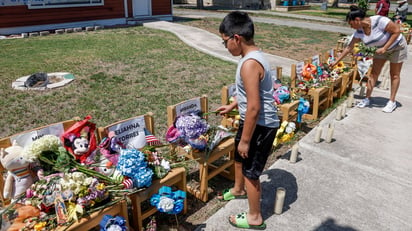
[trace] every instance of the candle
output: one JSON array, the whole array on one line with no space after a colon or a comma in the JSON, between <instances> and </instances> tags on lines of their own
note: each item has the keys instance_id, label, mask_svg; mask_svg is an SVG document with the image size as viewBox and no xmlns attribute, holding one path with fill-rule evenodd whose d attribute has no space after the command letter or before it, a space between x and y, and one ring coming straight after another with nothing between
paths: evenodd
<instances>
[{"instance_id":1,"label":"candle","mask_svg":"<svg viewBox=\"0 0 412 231\"><path fill-rule=\"evenodd\" d=\"M336 108L336 114L335 119L337 120L341 120L342 108L343 107L339 106Z\"/></svg>"},{"instance_id":2,"label":"candle","mask_svg":"<svg viewBox=\"0 0 412 231\"><path fill-rule=\"evenodd\" d=\"M342 106L341 115L341 119L344 118L345 118L346 114L347 102L345 101Z\"/></svg>"},{"instance_id":3,"label":"candle","mask_svg":"<svg viewBox=\"0 0 412 231\"><path fill-rule=\"evenodd\" d=\"M361 97L365 95L365 87L363 86L361 86L360 93L359 94Z\"/></svg>"},{"instance_id":4,"label":"candle","mask_svg":"<svg viewBox=\"0 0 412 231\"><path fill-rule=\"evenodd\" d=\"M347 107L351 108L352 106L353 108L354 98L354 92L352 91L349 92Z\"/></svg>"},{"instance_id":5,"label":"candle","mask_svg":"<svg viewBox=\"0 0 412 231\"><path fill-rule=\"evenodd\" d=\"M319 143L321 139L322 129L320 126L317 126L316 129L315 137L314 141L315 143Z\"/></svg>"},{"instance_id":6,"label":"candle","mask_svg":"<svg viewBox=\"0 0 412 231\"><path fill-rule=\"evenodd\" d=\"M334 126L331 124L329 124L327 133L326 138L326 142L328 143L332 142L334 130Z\"/></svg>"},{"instance_id":7,"label":"candle","mask_svg":"<svg viewBox=\"0 0 412 231\"><path fill-rule=\"evenodd\" d=\"M286 192L285 188L281 187L278 187L276 191L275 206L274 205L275 209L274 210L275 214L281 214L283 210L283 206Z\"/></svg>"},{"instance_id":8,"label":"candle","mask_svg":"<svg viewBox=\"0 0 412 231\"><path fill-rule=\"evenodd\" d=\"M294 145L293 146L291 151L290 160L289 158L290 163L296 163L298 154L299 146L299 144L297 143Z\"/></svg>"}]
</instances>

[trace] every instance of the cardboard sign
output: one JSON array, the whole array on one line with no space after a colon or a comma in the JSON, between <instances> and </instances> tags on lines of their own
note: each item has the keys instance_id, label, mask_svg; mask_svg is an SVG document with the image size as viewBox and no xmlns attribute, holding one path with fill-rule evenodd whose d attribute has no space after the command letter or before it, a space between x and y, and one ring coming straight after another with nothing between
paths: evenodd
<instances>
[{"instance_id":1,"label":"cardboard sign","mask_svg":"<svg viewBox=\"0 0 412 231\"><path fill-rule=\"evenodd\" d=\"M318 66L320 63L320 59L319 55L316 55L312 57L312 63L313 65Z\"/></svg>"},{"instance_id":2,"label":"cardboard sign","mask_svg":"<svg viewBox=\"0 0 412 231\"><path fill-rule=\"evenodd\" d=\"M237 94L236 91L236 85L234 84L232 84L228 86L228 94L229 98L235 96Z\"/></svg>"},{"instance_id":3,"label":"cardboard sign","mask_svg":"<svg viewBox=\"0 0 412 231\"><path fill-rule=\"evenodd\" d=\"M298 80L302 80L303 79L302 76L302 72L304 67L304 63L302 60L300 63L299 61L296 65L296 72L297 78Z\"/></svg>"},{"instance_id":4,"label":"cardboard sign","mask_svg":"<svg viewBox=\"0 0 412 231\"><path fill-rule=\"evenodd\" d=\"M45 135L54 135L58 137L60 137L64 132L64 128L62 123L58 124L55 124L44 127L37 130L35 130L15 135L10 138L11 142L16 141L18 145L22 147L26 147L32 143L34 141L40 138Z\"/></svg>"},{"instance_id":5,"label":"cardboard sign","mask_svg":"<svg viewBox=\"0 0 412 231\"><path fill-rule=\"evenodd\" d=\"M329 56L332 58L334 58L334 49L331 49L329 52Z\"/></svg>"},{"instance_id":6,"label":"cardboard sign","mask_svg":"<svg viewBox=\"0 0 412 231\"><path fill-rule=\"evenodd\" d=\"M195 98L197 99L193 99L185 101L178 105L176 105L176 116L178 116L192 113L193 112L200 112L201 110L201 103L200 98Z\"/></svg>"},{"instance_id":7,"label":"cardboard sign","mask_svg":"<svg viewBox=\"0 0 412 231\"><path fill-rule=\"evenodd\" d=\"M113 131L120 142L122 142L126 147L127 148L134 148L138 149L143 147L146 145L145 132L144 133L145 123L144 116L141 116L134 118L111 126L107 128L109 132Z\"/></svg>"}]
</instances>

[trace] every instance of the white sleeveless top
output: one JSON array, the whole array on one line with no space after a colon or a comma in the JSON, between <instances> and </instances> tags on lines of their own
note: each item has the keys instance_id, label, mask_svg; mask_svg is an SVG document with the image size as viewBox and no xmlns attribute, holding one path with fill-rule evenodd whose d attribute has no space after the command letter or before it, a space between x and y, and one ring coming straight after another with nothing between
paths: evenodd
<instances>
[{"instance_id":1,"label":"white sleeveless top","mask_svg":"<svg viewBox=\"0 0 412 231\"><path fill-rule=\"evenodd\" d=\"M264 69L265 73L263 78L260 83L259 89L260 99L260 110L258 118L257 124L262 126L275 128L279 126L279 120L277 114L277 109L274 105L273 90L273 83L270 72L270 66L268 62L263 55L262 51L257 50L250 52L244 57L240 60L237 67L236 76L236 97L238 104L239 111L241 120L245 120L245 115L247 108L247 102L246 93L240 73L241 73L241 68L244 62L249 59L253 59L260 63Z\"/></svg>"}]
</instances>

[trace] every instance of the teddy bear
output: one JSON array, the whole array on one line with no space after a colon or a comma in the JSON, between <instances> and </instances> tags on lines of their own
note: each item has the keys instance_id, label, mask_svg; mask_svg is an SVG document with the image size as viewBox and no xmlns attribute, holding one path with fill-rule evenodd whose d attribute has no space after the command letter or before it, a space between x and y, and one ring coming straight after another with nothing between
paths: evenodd
<instances>
[{"instance_id":1,"label":"teddy bear","mask_svg":"<svg viewBox=\"0 0 412 231\"><path fill-rule=\"evenodd\" d=\"M7 177L4 184L3 195L5 199L10 199L15 200L20 195L24 193L33 183L33 178L30 171L30 163L24 156L24 149L15 142L14 140L12 146L0 149L0 160L2 165L7 171Z\"/></svg>"}]
</instances>

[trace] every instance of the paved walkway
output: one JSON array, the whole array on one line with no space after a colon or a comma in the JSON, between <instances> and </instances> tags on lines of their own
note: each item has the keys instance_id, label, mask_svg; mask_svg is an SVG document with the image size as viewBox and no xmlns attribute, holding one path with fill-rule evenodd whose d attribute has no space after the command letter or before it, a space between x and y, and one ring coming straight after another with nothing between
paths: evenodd
<instances>
[{"instance_id":1,"label":"paved walkway","mask_svg":"<svg viewBox=\"0 0 412 231\"><path fill-rule=\"evenodd\" d=\"M412 78L407 74L412 72L412 46L409 45L409 60L405 63L401 76L401 85L397 95L398 107L391 115L381 111L388 99L389 91L375 88L371 107L362 109L348 108L346 115L341 121L335 120L335 110L319 124L323 127L333 124L335 128L333 142L327 144L324 140L326 131L323 131L321 143L314 143L314 130L299 141L300 148L298 162L294 164L288 162L289 152L271 166L261 177L263 190L262 203L263 214L268 230L291 231L306 231L310 230L323 231L412 231L412 204L411 200L412 190L412 141L411 137L412 119ZM221 40L218 36L198 29L167 22L144 23L145 26L171 31L188 44L204 52L236 63L236 58L231 57L221 44ZM240 230L231 226L227 220L229 215L247 211L247 200L235 200L228 203L196 230L220 231ZM273 214L275 193L278 187L286 188L286 196L282 215ZM269 56L272 65L285 66L284 70L290 70L290 64L296 61L275 56ZM360 98L357 90L354 97ZM317 26L325 29L325 24ZM260 21L255 16L254 21ZM312 24L309 28L315 28Z\"/></svg>"}]
</instances>

